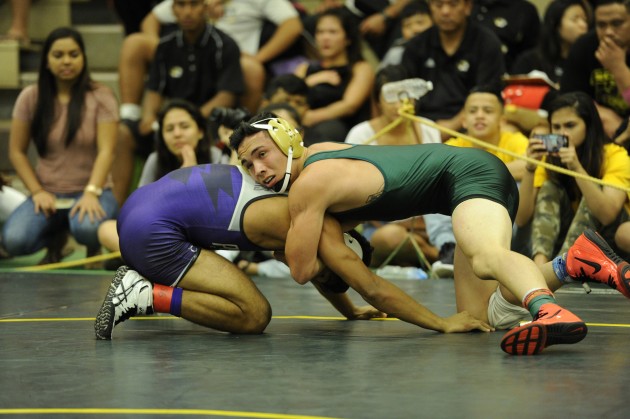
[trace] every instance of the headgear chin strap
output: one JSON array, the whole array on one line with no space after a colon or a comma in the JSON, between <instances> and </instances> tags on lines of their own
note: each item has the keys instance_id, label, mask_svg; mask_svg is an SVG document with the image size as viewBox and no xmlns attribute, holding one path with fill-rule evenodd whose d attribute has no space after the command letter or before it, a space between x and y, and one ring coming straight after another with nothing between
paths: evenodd
<instances>
[{"instance_id":1,"label":"headgear chin strap","mask_svg":"<svg viewBox=\"0 0 630 419\"><path fill-rule=\"evenodd\" d=\"M282 193L286 191L289 185L291 174L292 157L300 158L304 151L304 147L301 136L298 130L285 120L281 118L268 118L253 123L251 126L260 129L267 130L271 138L285 155L287 155L287 164L282 182L278 182L274 185L273 190L278 193Z\"/></svg>"},{"instance_id":2,"label":"headgear chin strap","mask_svg":"<svg viewBox=\"0 0 630 419\"><path fill-rule=\"evenodd\" d=\"M288 187L290 181L291 175L291 169L293 153L293 149L291 146L288 151L287 165L285 170L285 174L282 183L278 182L274 185L273 190L278 193L284 193Z\"/></svg>"}]
</instances>

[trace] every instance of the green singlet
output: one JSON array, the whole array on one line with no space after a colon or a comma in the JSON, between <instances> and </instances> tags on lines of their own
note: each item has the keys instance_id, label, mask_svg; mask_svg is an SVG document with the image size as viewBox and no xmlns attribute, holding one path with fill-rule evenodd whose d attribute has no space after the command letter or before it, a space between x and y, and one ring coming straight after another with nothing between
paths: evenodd
<instances>
[{"instance_id":1,"label":"green singlet","mask_svg":"<svg viewBox=\"0 0 630 419\"><path fill-rule=\"evenodd\" d=\"M473 198L485 198L503 205L508 211L513 221L518 207L518 191L516 183L504 163L492 154L480 149L456 147L440 144L422 144L424 145L391 146L356 145L342 150L319 152L308 157L305 163L305 167L318 161L330 159L351 159L369 162L379 169L385 179L383 192L377 199L361 207L334 214L341 220L351 220L355 221L378 220L387 221L403 219L423 214L436 213L451 215L456 206L466 200Z\"/></svg>"}]
</instances>

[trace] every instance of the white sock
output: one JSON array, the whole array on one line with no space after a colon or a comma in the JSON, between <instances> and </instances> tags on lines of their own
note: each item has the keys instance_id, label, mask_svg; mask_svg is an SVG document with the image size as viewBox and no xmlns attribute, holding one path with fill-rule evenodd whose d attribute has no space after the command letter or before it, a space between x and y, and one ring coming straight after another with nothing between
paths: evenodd
<instances>
[{"instance_id":1,"label":"white sock","mask_svg":"<svg viewBox=\"0 0 630 419\"><path fill-rule=\"evenodd\" d=\"M142 110L140 106L136 104L130 103L121 104L119 111L121 119L140 120L142 115Z\"/></svg>"}]
</instances>

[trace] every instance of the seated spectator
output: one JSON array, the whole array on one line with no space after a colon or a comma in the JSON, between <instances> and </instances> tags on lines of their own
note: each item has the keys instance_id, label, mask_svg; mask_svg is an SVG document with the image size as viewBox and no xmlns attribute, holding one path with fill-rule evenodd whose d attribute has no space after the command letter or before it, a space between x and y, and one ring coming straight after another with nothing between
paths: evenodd
<instances>
[{"instance_id":1,"label":"seated spectator","mask_svg":"<svg viewBox=\"0 0 630 419\"><path fill-rule=\"evenodd\" d=\"M288 103L298 112L300 120L304 117L308 107L307 96L308 98L308 87L303 79L293 74L287 74L273 77L268 84L261 104L261 109L273 103Z\"/></svg>"},{"instance_id":2,"label":"seated spectator","mask_svg":"<svg viewBox=\"0 0 630 419\"><path fill-rule=\"evenodd\" d=\"M45 247L56 244L47 262L58 262L61 258L67 228L78 243L86 246L88 257L101 252L96 230L102 222L115 216L118 206L111 189L112 183L109 175L114 156L118 118L116 98L110 89L91 80L86 63L84 43L80 34L72 28L58 28L49 34L44 44L37 84L23 89L15 103L9 143L9 158L22 182L31 194L11 215L5 223L2 236L6 250L13 256L32 254ZM31 139L34 143L39 157L35 169L31 165L27 152Z\"/></svg>"},{"instance_id":3,"label":"seated spectator","mask_svg":"<svg viewBox=\"0 0 630 419\"><path fill-rule=\"evenodd\" d=\"M202 114L207 118L214 107L231 107L235 105L239 96L243 91L243 80L240 64L240 53L237 45L229 36L207 22L208 7L203 0L174 0L172 10L178 23L178 29L161 39L150 67L150 72L142 108L142 119L138 121L122 120L117 153L116 188L116 196L121 204L125 200L130 188L135 153L145 157L151 152L154 144L153 126L159 110L167 99L179 98L187 100L199 107Z\"/></svg>"},{"instance_id":4,"label":"seated spectator","mask_svg":"<svg viewBox=\"0 0 630 419\"><path fill-rule=\"evenodd\" d=\"M308 95L309 110L307 110L302 121L305 127L308 144L339 138L345 138L350 128L357 123L369 118L369 106L368 99L375 75L369 64L361 58L359 34L358 29L351 19L339 9L331 9L319 15L316 26L316 43L320 60L316 62L306 63L298 67L295 74L304 79L309 88Z\"/></svg>"},{"instance_id":5,"label":"seated spectator","mask_svg":"<svg viewBox=\"0 0 630 419\"><path fill-rule=\"evenodd\" d=\"M403 8L399 16L401 28L402 37L396 40L392 46L387 50L377 69L381 69L389 65L396 65L401 63L406 42L416 35L421 33L433 25L428 5L426 0L412 0Z\"/></svg>"},{"instance_id":6,"label":"seated spectator","mask_svg":"<svg viewBox=\"0 0 630 419\"><path fill-rule=\"evenodd\" d=\"M416 113L436 122L445 127L456 131L462 128L461 114L464 103L471 89L476 86L500 86L505 67L500 41L494 33L469 19L473 4L473 0L429 0L429 5L434 25L409 41L406 45L402 63L407 69L411 77L417 77L432 82L434 88L416 104ZM448 135L442 134L442 140L448 139Z\"/></svg>"},{"instance_id":7,"label":"seated spectator","mask_svg":"<svg viewBox=\"0 0 630 419\"><path fill-rule=\"evenodd\" d=\"M359 28L361 37L366 40L370 48L377 58L382 58L385 53L393 43L400 35L399 18L402 9L408 4L409 0L374 1L338 0L322 0L316 10L317 14L307 19L305 25L310 33L315 33L315 22L318 18L320 13L333 9L341 8L343 13L347 15L354 23Z\"/></svg>"},{"instance_id":8,"label":"seated spectator","mask_svg":"<svg viewBox=\"0 0 630 419\"><path fill-rule=\"evenodd\" d=\"M532 255L536 264L543 264L553 257L566 251L586 228L596 229L612 244L618 226L629 218L624 208L628 193L612 186L600 186L588 180L557 173L528 163L520 188L520 203L515 224L523 226L532 220ZM532 158L545 161L576 172L600 179L609 184L626 188L630 187L630 158L623 148L613 143L605 134L596 108L591 98L583 92L562 94L551 103L549 120L552 133L568 136L568 146L559 148L557 152L548 150L540 139L531 138L526 154Z\"/></svg>"},{"instance_id":9,"label":"seated spectator","mask_svg":"<svg viewBox=\"0 0 630 419\"><path fill-rule=\"evenodd\" d=\"M630 97L630 69L628 65L630 58L627 51L630 44L630 3L624 0L602 0L597 2L594 10L595 30L588 33L577 40L571 48L560 84L560 89L562 93L578 91L584 92L595 100L599 115L604 127L604 131L608 137L614 138L623 121L630 117L630 105L624 100L624 96Z\"/></svg>"},{"instance_id":10,"label":"seated spectator","mask_svg":"<svg viewBox=\"0 0 630 419\"><path fill-rule=\"evenodd\" d=\"M157 121L160 128L157 132L156 150L149 155L143 168L138 187L151 183L172 171L179 168L209 163L227 163L219 150L211 146L207 128L207 118L203 116L197 107L187 101L175 99L169 102L159 113ZM98 230L99 242L110 251L119 251L118 237L115 220L109 220L102 223ZM111 268L117 268L120 264Z\"/></svg>"},{"instance_id":11,"label":"seated spectator","mask_svg":"<svg viewBox=\"0 0 630 419\"><path fill-rule=\"evenodd\" d=\"M541 25L538 10L532 2L527 0L475 0L471 15L471 19L493 31L501 41L501 48L504 54L506 68L510 70L516 57L535 46L538 39Z\"/></svg>"},{"instance_id":12,"label":"seated spectator","mask_svg":"<svg viewBox=\"0 0 630 419\"><path fill-rule=\"evenodd\" d=\"M348 143L359 144L398 145L428 143L441 143L440 133L437 129L424 124L405 119L392 129L377 137L374 135L399 118L398 111L403 105L403 101L386 102L383 93L383 86L389 83L407 79L407 71L400 65L392 65L382 69L377 73L372 93L373 100L377 105L379 116L360 123L352 128L344 141ZM372 260L373 266L379 266L389 257L402 241L407 240L409 233L420 247L426 258L431 262L435 261L439 251L428 242L422 217L416 217L412 219L389 223L374 221L363 224L363 234L371 243L374 248ZM419 266L419 259L416 250L412 243L408 242L398 251L390 263L402 266ZM401 91L397 98L410 95ZM413 107L413 99L407 105Z\"/></svg>"},{"instance_id":13,"label":"seated spectator","mask_svg":"<svg viewBox=\"0 0 630 419\"><path fill-rule=\"evenodd\" d=\"M517 57L511 69L511 74L527 74L534 70L540 71L546 74L551 81L559 83L564 71L563 70L571 47L579 37L585 34L588 30L587 10L582 0L555 0L549 4L545 12L539 40L535 48L530 49L524 52Z\"/></svg>"}]
</instances>

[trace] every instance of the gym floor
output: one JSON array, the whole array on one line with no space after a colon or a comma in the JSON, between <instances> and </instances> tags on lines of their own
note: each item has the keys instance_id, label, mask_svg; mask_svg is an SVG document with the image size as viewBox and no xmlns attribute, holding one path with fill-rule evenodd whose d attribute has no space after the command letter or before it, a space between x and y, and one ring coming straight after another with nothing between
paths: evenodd
<instances>
[{"instance_id":1,"label":"gym floor","mask_svg":"<svg viewBox=\"0 0 630 419\"><path fill-rule=\"evenodd\" d=\"M166 315L131 319L115 328L113 341L98 341L94 339L93 322L114 272L70 270L41 273L22 273L4 268L0 273L0 417L16 417L217 417L305 419L322 418L560 418L626 418L630 413L627 397L630 382L628 348L630 341L630 302L615 291L597 286L589 296L578 285L557 292L559 302L587 321L590 334L579 344L552 346L536 357L514 357L503 353L498 345L504 332L442 335L395 320L344 321L310 285L299 286L289 278L254 278L271 303L275 314L264 335L248 336L224 334ZM438 314L446 316L455 312L452 280L393 281Z\"/></svg>"}]
</instances>

